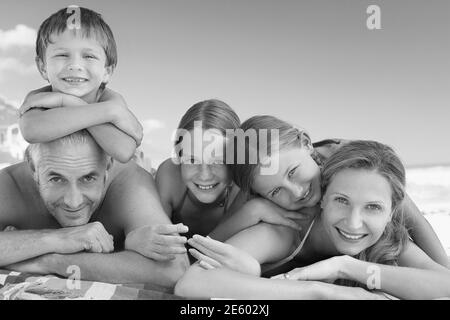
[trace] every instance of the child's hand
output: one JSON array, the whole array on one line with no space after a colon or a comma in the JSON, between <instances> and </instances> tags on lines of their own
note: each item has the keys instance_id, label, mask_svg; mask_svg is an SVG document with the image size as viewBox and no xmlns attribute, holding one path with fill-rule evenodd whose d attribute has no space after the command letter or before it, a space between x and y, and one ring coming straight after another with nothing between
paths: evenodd
<instances>
[{"instance_id":1,"label":"child's hand","mask_svg":"<svg viewBox=\"0 0 450 320\"><path fill-rule=\"evenodd\" d=\"M136 141L137 148L141 143L143 138L143 127L134 115L126 108L121 108L116 118L112 123L118 128L126 133Z\"/></svg>"},{"instance_id":2,"label":"child's hand","mask_svg":"<svg viewBox=\"0 0 450 320\"><path fill-rule=\"evenodd\" d=\"M218 241L211 238L198 235L194 235L188 242L194 249L189 249L190 254L199 261L200 266L206 269L211 269L224 267L241 273L253 275L259 275L260 271L260 266L257 260L248 253L229 244Z\"/></svg>"},{"instance_id":3,"label":"child's hand","mask_svg":"<svg viewBox=\"0 0 450 320\"><path fill-rule=\"evenodd\" d=\"M285 226L297 230L301 230L302 228L298 221L304 220L308 220L308 215L300 212L288 211L278 206L272 202L268 200L261 198L255 198L245 203L244 207L247 215L251 214L255 216L258 223L261 222L265 222L270 224L279 225Z\"/></svg>"},{"instance_id":4,"label":"child's hand","mask_svg":"<svg viewBox=\"0 0 450 320\"><path fill-rule=\"evenodd\" d=\"M123 131L130 136L136 141L136 146L140 146L143 136L143 129L140 123L134 115L129 109L123 97L118 93L108 88L104 90L104 91L99 100L99 102L112 102L114 107L115 120L111 122L118 128Z\"/></svg>"},{"instance_id":5,"label":"child's hand","mask_svg":"<svg viewBox=\"0 0 450 320\"><path fill-rule=\"evenodd\" d=\"M184 246L187 241L186 237L177 235L179 234L188 232L188 227L180 223L178 224L165 224L150 226L143 226L132 231L127 236L125 242L125 247L126 249L135 251L148 258L158 261L162 261L173 260L177 254L184 254L187 252L185 246Z\"/></svg>"},{"instance_id":6,"label":"child's hand","mask_svg":"<svg viewBox=\"0 0 450 320\"><path fill-rule=\"evenodd\" d=\"M70 105L81 105L86 103L83 100L77 97L71 95L65 94L58 92L53 92L38 91L34 92L30 92L25 99L25 100L19 110L20 117L25 113L31 109L36 108L43 108L48 109L62 107Z\"/></svg>"}]
</instances>

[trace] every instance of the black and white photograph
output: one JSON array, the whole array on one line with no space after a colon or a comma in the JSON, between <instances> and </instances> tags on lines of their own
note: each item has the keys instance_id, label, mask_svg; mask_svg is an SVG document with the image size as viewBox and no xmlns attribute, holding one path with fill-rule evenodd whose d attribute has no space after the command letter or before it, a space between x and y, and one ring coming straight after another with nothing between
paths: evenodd
<instances>
[{"instance_id":1,"label":"black and white photograph","mask_svg":"<svg viewBox=\"0 0 450 320\"><path fill-rule=\"evenodd\" d=\"M69 0L0 0L0 300L178 300L171 312L178 319L223 318L253 315L253 319L275 316L270 300L450 300L450 1L444 0L147 0Z\"/></svg>"}]
</instances>

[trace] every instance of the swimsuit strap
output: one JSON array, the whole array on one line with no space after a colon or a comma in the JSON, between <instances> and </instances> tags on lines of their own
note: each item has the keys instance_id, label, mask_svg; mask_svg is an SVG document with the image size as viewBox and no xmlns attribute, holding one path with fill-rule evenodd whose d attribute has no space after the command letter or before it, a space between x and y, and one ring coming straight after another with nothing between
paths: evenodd
<instances>
[{"instance_id":1,"label":"swimsuit strap","mask_svg":"<svg viewBox=\"0 0 450 320\"><path fill-rule=\"evenodd\" d=\"M301 250L309 235L310 231L311 231L315 221L315 217L309 227L305 235L297 248L287 257L277 262L264 266L264 273L270 270L277 268L293 259Z\"/></svg>"}]
</instances>

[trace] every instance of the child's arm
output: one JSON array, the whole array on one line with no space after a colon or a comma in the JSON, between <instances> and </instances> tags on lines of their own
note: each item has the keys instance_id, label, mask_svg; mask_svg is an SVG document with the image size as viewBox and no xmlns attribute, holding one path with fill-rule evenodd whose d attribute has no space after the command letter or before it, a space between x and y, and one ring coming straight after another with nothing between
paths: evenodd
<instances>
[{"instance_id":1,"label":"child's arm","mask_svg":"<svg viewBox=\"0 0 450 320\"><path fill-rule=\"evenodd\" d=\"M208 236L220 241L225 241L238 232L255 225L261 222L265 222L270 224L281 225L297 230L301 230L301 226L293 220L299 220L306 217L303 214L295 212L287 211L281 208L267 200L260 198L255 198L248 201L227 219L220 222L216 228Z\"/></svg>"},{"instance_id":2,"label":"child's arm","mask_svg":"<svg viewBox=\"0 0 450 320\"><path fill-rule=\"evenodd\" d=\"M83 129L87 128L102 148L113 157L122 162L127 162L133 155L136 147L142 139L142 128L137 120L127 108L121 96L106 89L99 103L87 104L81 99L74 96L56 92L39 92L28 95L21 109L22 115L19 121L23 137L30 143L34 143L50 141Z\"/></svg>"},{"instance_id":3,"label":"child's arm","mask_svg":"<svg viewBox=\"0 0 450 320\"><path fill-rule=\"evenodd\" d=\"M417 207L407 194L406 196L403 205L404 212L406 217L406 226L413 240L426 254L436 262L446 267L450 267L449 260L443 247L439 239L431 226Z\"/></svg>"}]
</instances>

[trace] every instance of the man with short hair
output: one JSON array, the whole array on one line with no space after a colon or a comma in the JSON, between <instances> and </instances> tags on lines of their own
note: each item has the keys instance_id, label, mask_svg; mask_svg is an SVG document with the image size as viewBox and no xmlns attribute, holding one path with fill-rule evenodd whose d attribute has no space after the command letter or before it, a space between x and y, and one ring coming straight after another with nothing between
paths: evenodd
<instances>
[{"instance_id":1,"label":"man with short hair","mask_svg":"<svg viewBox=\"0 0 450 320\"><path fill-rule=\"evenodd\" d=\"M115 163L97 144L87 131L83 130L50 142L30 145L26 154L27 161L0 170L0 230L8 229L0 233L0 267L17 271L68 276L68 267L74 265L80 267L81 279L114 283L150 283L172 288L188 266L187 254L177 254L172 260L156 261L145 257L145 245L149 232L149 227L171 223L163 210L151 175L132 161L126 164ZM180 253L186 250L180 243ZM183 230L174 230L174 236Z\"/></svg>"}]
</instances>

